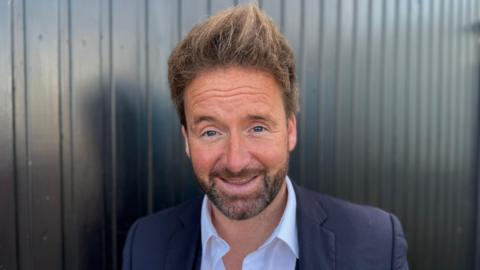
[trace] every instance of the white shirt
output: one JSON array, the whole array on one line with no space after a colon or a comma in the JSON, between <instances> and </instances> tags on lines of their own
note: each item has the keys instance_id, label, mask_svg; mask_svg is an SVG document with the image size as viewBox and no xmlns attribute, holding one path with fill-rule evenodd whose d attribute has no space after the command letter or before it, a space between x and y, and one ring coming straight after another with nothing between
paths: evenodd
<instances>
[{"instance_id":1,"label":"white shirt","mask_svg":"<svg viewBox=\"0 0 480 270\"><path fill-rule=\"evenodd\" d=\"M296 199L294 190L291 182L287 175L286 179L287 189L287 203L283 214L281 220L268 239L256 250L245 257L242 266L243 270L263 269L267 270L274 269L295 269L296 261L299 255L296 218ZM212 223L210 212L210 206L206 195L203 200L201 214L201 229L202 255L201 270L225 270L222 258L228 252L230 248L227 242L220 237Z\"/></svg>"}]
</instances>

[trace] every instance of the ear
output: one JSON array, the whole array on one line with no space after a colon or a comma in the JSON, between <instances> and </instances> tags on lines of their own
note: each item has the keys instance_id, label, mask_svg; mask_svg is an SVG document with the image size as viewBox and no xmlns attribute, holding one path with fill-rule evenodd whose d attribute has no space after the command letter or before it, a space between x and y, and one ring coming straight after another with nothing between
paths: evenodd
<instances>
[{"instance_id":1,"label":"ear","mask_svg":"<svg viewBox=\"0 0 480 270\"><path fill-rule=\"evenodd\" d=\"M190 153L188 139L188 135L184 125L182 125L182 128L181 128L185 143L185 149L186 155L187 155L189 159L190 157Z\"/></svg>"},{"instance_id":2,"label":"ear","mask_svg":"<svg viewBox=\"0 0 480 270\"><path fill-rule=\"evenodd\" d=\"M288 143L288 145L289 151L293 151L294 147L295 148L297 141L297 135L296 118L295 114L291 113L293 114L288 118L287 123Z\"/></svg>"}]
</instances>

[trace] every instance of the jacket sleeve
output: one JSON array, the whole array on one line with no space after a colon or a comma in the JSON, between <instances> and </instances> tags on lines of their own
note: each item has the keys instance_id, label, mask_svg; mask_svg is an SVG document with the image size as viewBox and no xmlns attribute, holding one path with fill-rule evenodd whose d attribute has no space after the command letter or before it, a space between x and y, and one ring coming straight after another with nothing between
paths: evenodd
<instances>
[{"instance_id":1,"label":"jacket sleeve","mask_svg":"<svg viewBox=\"0 0 480 270\"><path fill-rule=\"evenodd\" d=\"M137 227L138 221L136 221L129 230L123 251L123 257L122 270L132 270L132 248L135 236L135 234Z\"/></svg>"},{"instance_id":2,"label":"jacket sleeve","mask_svg":"<svg viewBox=\"0 0 480 270\"><path fill-rule=\"evenodd\" d=\"M397 217L393 215L390 215L392 223L393 231L393 236L392 234L393 239L392 256L392 265L391 269L396 270L409 270L407 258L407 244L401 224Z\"/></svg>"}]
</instances>

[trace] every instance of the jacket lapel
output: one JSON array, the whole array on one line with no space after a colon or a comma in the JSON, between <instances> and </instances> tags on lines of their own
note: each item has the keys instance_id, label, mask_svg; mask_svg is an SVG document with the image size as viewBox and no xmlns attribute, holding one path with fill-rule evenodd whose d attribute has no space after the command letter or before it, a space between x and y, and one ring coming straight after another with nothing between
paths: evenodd
<instances>
[{"instance_id":1,"label":"jacket lapel","mask_svg":"<svg viewBox=\"0 0 480 270\"><path fill-rule=\"evenodd\" d=\"M299 251L298 270L312 270L316 269L327 270L335 270L335 234L322 226L327 218L326 213L322 206L318 197L315 193L304 189L294 184L297 201L297 224L299 247Z\"/></svg>"},{"instance_id":2,"label":"jacket lapel","mask_svg":"<svg viewBox=\"0 0 480 270\"><path fill-rule=\"evenodd\" d=\"M177 228L171 236L169 243L170 248L166 256L165 266L164 270L191 269L200 269L201 253L200 212L202 201L198 199L198 202L193 203L193 206L191 207L180 216Z\"/></svg>"}]
</instances>

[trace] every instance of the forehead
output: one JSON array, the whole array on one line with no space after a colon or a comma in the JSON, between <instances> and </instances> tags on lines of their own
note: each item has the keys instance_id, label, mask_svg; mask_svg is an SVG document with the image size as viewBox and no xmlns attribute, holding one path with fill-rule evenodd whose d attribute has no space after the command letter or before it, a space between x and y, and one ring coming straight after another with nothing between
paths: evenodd
<instances>
[{"instance_id":1,"label":"forehead","mask_svg":"<svg viewBox=\"0 0 480 270\"><path fill-rule=\"evenodd\" d=\"M185 98L185 111L192 113L207 110L212 112L220 110L235 111L248 110L250 114L259 111L283 110L283 105L281 93L279 86L271 74L266 72L253 69L233 67L229 68L216 69L200 73L186 89Z\"/></svg>"}]
</instances>

